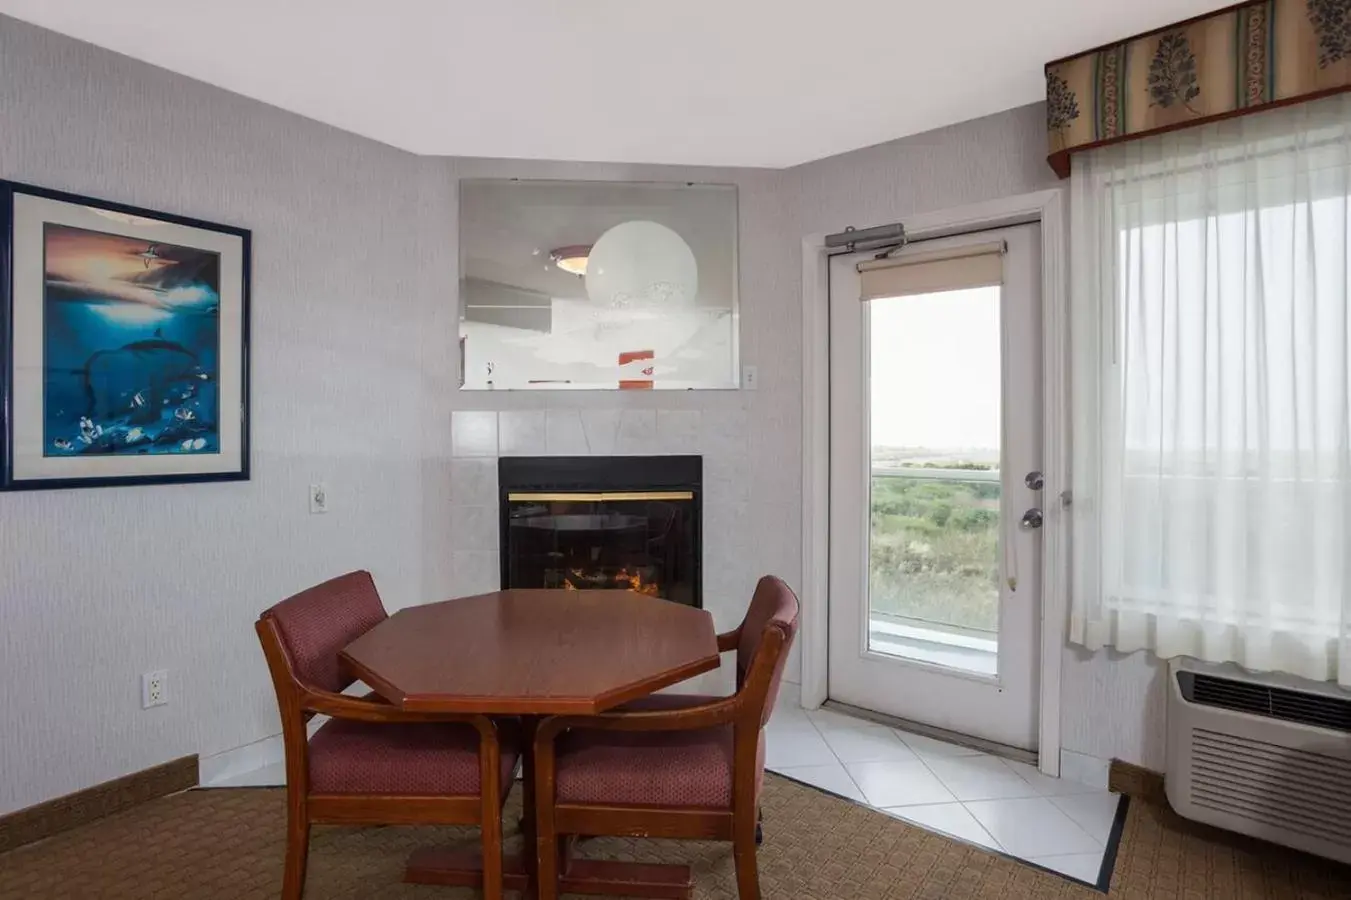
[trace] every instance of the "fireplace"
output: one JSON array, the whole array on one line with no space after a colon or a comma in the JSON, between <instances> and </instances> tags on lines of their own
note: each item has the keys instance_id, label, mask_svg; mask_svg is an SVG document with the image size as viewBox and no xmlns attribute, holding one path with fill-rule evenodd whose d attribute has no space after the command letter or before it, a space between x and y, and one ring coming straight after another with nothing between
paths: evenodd
<instances>
[{"instance_id":1,"label":"fireplace","mask_svg":"<svg viewBox=\"0 0 1351 900\"><path fill-rule=\"evenodd\" d=\"M648 457L503 457L499 459L501 587L505 588L608 589L631 590L702 609L701 582L701 456L652 456Z\"/></svg>"}]
</instances>

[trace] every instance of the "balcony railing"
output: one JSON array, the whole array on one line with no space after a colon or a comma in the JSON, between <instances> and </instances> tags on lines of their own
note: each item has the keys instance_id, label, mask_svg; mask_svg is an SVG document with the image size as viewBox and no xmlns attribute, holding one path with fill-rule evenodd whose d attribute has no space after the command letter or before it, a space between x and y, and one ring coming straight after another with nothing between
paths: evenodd
<instances>
[{"instance_id":1,"label":"balcony railing","mask_svg":"<svg viewBox=\"0 0 1351 900\"><path fill-rule=\"evenodd\" d=\"M1002 474L997 470L980 470L956 468L902 467L873 467L870 472L873 477L889 478L902 477L906 478L950 481L954 480L972 482L999 483Z\"/></svg>"}]
</instances>

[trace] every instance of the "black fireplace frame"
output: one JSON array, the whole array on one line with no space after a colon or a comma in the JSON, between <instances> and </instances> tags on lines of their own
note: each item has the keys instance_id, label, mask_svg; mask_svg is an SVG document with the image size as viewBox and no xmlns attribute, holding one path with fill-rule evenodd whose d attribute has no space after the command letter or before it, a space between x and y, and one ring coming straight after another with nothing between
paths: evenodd
<instances>
[{"instance_id":1,"label":"black fireplace frame","mask_svg":"<svg viewBox=\"0 0 1351 900\"><path fill-rule=\"evenodd\" d=\"M506 590L509 578L509 562L507 552L509 541L509 493L523 491L583 492L588 491L689 491L692 495L693 540L695 551L693 565L693 608L703 609L702 586L703 545L702 512L702 457L697 455L667 455L659 456L498 457L499 552L500 586Z\"/></svg>"}]
</instances>

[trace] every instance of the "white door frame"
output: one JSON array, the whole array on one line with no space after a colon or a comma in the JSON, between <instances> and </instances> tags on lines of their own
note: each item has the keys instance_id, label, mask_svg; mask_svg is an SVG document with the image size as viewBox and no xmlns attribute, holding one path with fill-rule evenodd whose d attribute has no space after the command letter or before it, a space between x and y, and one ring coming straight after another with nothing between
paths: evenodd
<instances>
[{"instance_id":1,"label":"white door frame","mask_svg":"<svg viewBox=\"0 0 1351 900\"><path fill-rule=\"evenodd\" d=\"M1063 190L1050 190L903 218L907 233L914 239L1038 220L1041 224L1043 331L1043 448L1046 504L1043 531L1039 718L1039 770L1050 776L1059 776L1061 741L1061 657L1067 634L1069 518L1059 500L1069 490L1068 375L1066 360L1068 333L1066 240ZM827 697L829 509L829 271L824 231L804 237L802 248L803 376L803 513L802 517L803 603L801 701L805 708L817 708Z\"/></svg>"}]
</instances>

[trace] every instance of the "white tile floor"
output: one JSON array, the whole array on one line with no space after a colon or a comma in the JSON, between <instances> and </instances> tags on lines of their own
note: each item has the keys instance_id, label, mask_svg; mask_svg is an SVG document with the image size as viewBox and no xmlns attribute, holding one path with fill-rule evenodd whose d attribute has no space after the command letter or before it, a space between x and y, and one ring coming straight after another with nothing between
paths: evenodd
<instances>
[{"instance_id":1,"label":"white tile floor","mask_svg":"<svg viewBox=\"0 0 1351 900\"><path fill-rule=\"evenodd\" d=\"M1047 777L1031 766L827 710L811 711L779 707L768 727L767 766L775 772L866 804L920 826L1023 859L1088 883L1096 883L1120 797L1077 781Z\"/></svg>"},{"instance_id":2,"label":"white tile floor","mask_svg":"<svg viewBox=\"0 0 1351 900\"><path fill-rule=\"evenodd\" d=\"M925 828L1035 863L1081 881L1096 883L1119 799L1118 795L1066 779L1047 778L1032 766L826 710L808 712L780 703L767 730L767 766L775 772L875 808ZM284 785L284 767L280 764L216 781L210 787Z\"/></svg>"}]
</instances>

